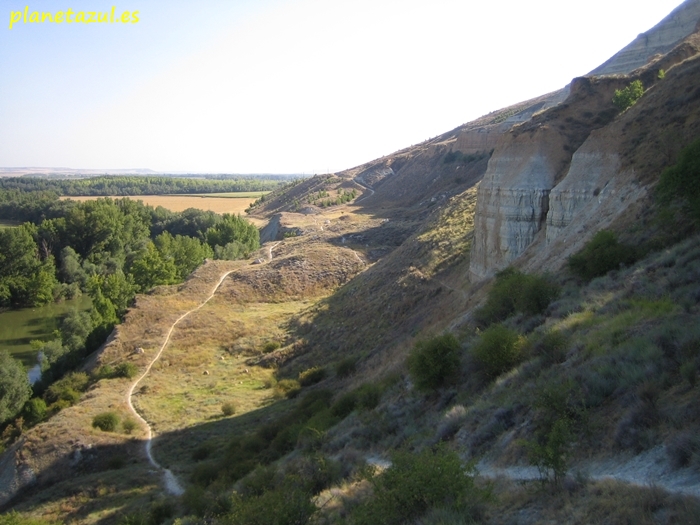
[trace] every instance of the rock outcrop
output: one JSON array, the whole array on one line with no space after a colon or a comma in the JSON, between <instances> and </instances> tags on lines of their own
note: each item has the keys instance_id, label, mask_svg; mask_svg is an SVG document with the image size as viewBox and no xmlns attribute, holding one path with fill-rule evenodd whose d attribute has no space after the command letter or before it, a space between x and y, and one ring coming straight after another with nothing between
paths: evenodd
<instances>
[{"instance_id":1,"label":"rock outcrop","mask_svg":"<svg viewBox=\"0 0 700 525\"><path fill-rule=\"evenodd\" d=\"M697 30L697 25L700 18L700 0L687 0L650 30L640 34L636 39L604 63L589 73L591 75L625 74L645 65L656 55L662 55L667 53L671 50L682 40Z\"/></svg>"},{"instance_id":2,"label":"rock outcrop","mask_svg":"<svg viewBox=\"0 0 700 525\"><path fill-rule=\"evenodd\" d=\"M603 227L648 193L643 188L672 160L681 145L694 136L695 109L700 93L694 71L700 46L700 35L684 33L690 25L694 29L700 16L700 0L693 0L685 3L648 34L659 42L668 42L680 33L688 36L665 55L655 57L646 67L634 70L630 76L583 77L572 82L570 95L564 102L515 127L503 136L495 150L479 188L469 275L471 281L482 280L515 261L537 239L538 249L553 253L548 247L565 232L572 233L571 224L586 216L593 233ZM634 79L641 79L647 91L639 104L618 118L611 100L614 92ZM650 158L643 144L652 141L668 152L664 159ZM590 236L579 231L578 237L559 249L569 253L571 246L578 246ZM625 68L637 67L641 59L629 59ZM665 81L658 78L659 68L669 72ZM585 215L599 207L599 217ZM605 64L623 64L622 57ZM625 184L619 184L621 174L625 174Z\"/></svg>"}]
</instances>

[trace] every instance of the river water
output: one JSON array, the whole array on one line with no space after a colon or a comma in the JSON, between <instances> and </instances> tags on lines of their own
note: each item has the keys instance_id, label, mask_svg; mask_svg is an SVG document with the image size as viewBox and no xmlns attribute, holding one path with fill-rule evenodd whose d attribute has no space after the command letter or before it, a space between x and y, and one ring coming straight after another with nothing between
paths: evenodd
<instances>
[{"instance_id":1,"label":"river water","mask_svg":"<svg viewBox=\"0 0 700 525\"><path fill-rule=\"evenodd\" d=\"M85 295L78 298L41 307L16 309L0 312L0 350L6 350L15 358L20 360L28 370L30 382L35 382L40 376L39 356L37 350L33 349L30 342L34 340L48 341L54 338L54 332L59 329L61 320L70 312L75 309L82 310L88 310L92 304L89 296Z\"/></svg>"}]
</instances>

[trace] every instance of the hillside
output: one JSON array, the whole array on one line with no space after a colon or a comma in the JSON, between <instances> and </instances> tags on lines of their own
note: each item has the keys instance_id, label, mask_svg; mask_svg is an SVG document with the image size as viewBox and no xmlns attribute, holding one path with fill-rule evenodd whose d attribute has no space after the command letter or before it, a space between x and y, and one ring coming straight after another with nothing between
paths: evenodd
<instances>
[{"instance_id":1,"label":"hillside","mask_svg":"<svg viewBox=\"0 0 700 525\"><path fill-rule=\"evenodd\" d=\"M294 182L260 199L249 215L268 224L261 231L262 248L247 261L207 261L180 286L161 286L138 297L106 345L83 366L93 377L79 403L26 430L0 458L0 503L12 519L108 524L215 523L700 523L700 242L698 222L679 200L665 208L655 190L665 169L683 162L700 134L700 1L690 0L645 35L643 53L637 40L599 68L559 91L497 111L430 140L345 171ZM95 416L110 409L136 426L105 433L92 425ZM644 93L625 110L612 103L617 93L639 79ZM99 371L127 362L140 372L132 378L108 378ZM144 422L130 413L130 397ZM578 253L579 267L568 262Z\"/></svg>"}]
</instances>

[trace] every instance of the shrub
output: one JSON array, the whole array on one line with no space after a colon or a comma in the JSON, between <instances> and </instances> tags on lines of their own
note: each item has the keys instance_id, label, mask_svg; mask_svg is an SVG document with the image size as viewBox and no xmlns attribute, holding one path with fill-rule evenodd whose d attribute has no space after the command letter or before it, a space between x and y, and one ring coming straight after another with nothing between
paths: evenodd
<instances>
[{"instance_id":1,"label":"shrub","mask_svg":"<svg viewBox=\"0 0 700 525\"><path fill-rule=\"evenodd\" d=\"M608 230L601 230L588 242L580 252L569 257L568 264L571 271L581 278L587 280L604 275L610 271L618 269L622 265L628 265L634 263L638 257L635 248L619 243L615 234Z\"/></svg>"},{"instance_id":2,"label":"shrub","mask_svg":"<svg viewBox=\"0 0 700 525\"><path fill-rule=\"evenodd\" d=\"M700 221L700 139L697 139L681 151L679 158L675 165L670 167L663 171L656 189L656 199L666 208L676 201L680 202L682 211L690 216L697 226Z\"/></svg>"},{"instance_id":3,"label":"shrub","mask_svg":"<svg viewBox=\"0 0 700 525\"><path fill-rule=\"evenodd\" d=\"M409 354L407 361L407 365L412 378L417 387L422 390L434 390L454 381L458 375L460 363L460 344L451 332L428 340L418 341Z\"/></svg>"},{"instance_id":4,"label":"shrub","mask_svg":"<svg viewBox=\"0 0 700 525\"><path fill-rule=\"evenodd\" d=\"M44 419L47 413L47 406L44 400L40 398L31 398L25 405L23 411L23 416L28 423L33 425Z\"/></svg>"},{"instance_id":5,"label":"shrub","mask_svg":"<svg viewBox=\"0 0 700 525\"><path fill-rule=\"evenodd\" d=\"M540 357L545 364L549 365L563 362L566 357L566 353L568 348L568 341L565 335L561 332L557 330L552 330L545 333L541 340L535 344L534 349L536 355Z\"/></svg>"},{"instance_id":6,"label":"shrub","mask_svg":"<svg viewBox=\"0 0 700 525\"><path fill-rule=\"evenodd\" d=\"M43 396L45 400L49 405L61 400L67 401L71 405L77 403L80 399L80 392L85 391L89 383L89 379L86 373L82 372L74 372L66 375L66 376L50 385Z\"/></svg>"},{"instance_id":7,"label":"shrub","mask_svg":"<svg viewBox=\"0 0 700 525\"><path fill-rule=\"evenodd\" d=\"M235 404L232 402L227 402L222 404L221 409L222 412L224 416L230 416L234 414L235 414L236 410Z\"/></svg>"},{"instance_id":8,"label":"shrub","mask_svg":"<svg viewBox=\"0 0 700 525\"><path fill-rule=\"evenodd\" d=\"M635 104L644 93L644 86L640 80L635 80L626 87L620 90L616 90L612 100L613 104L621 111L623 111Z\"/></svg>"},{"instance_id":9,"label":"shrub","mask_svg":"<svg viewBox=\"0 0 700 525\"><path fill-rule=\"evenodd\" d=\"M114 412L104 412L94 416L92 423L93 428L98 428L103 431L114 432L117 428L119 424L119 416Z\"/></svg>"},{"instance_id":10,"label":"shrub","mask_svg":"<svg viewBox=\"0 0 700 525\"><path fill-rule=\"evenodd\" d=\"M280 348L281 346L280 342L273 340L266 342L263 346L263 353L270 353Z\"/></svg>"},{"instance_id":11,"label":"shrub","mask_svg":"<svg viewBox=\"0 0 700 525\"><path fill-rule=\"evenodd\" d=\"M325 378L326 374L326 369L319 367L313 367L301 372L298 379L301 386L309 386L319 382Z\"/></svg>"},{"instance_id":12,"label":"shrub","mask_svg":"<svg viewBox=\"0 0 700 525\"><path fill-rule=\"evenodd\" d=\"M226 517L226 521L234 525L294 525L306 523L316 510L316 506L311 502L311 495L300 487L293 479L289 479L281 486L273 490L269 490L258 496L243 498L234 493L233 499L234 504L232 513Z\"/></svg>"},{"instance_id":13,"label":"shrub","mask_svg":"<svg viewBox=\"0 0 700 525\"><path fill-rule=\"evenodd\" d=\"M291 379L284 379L277 382L275 386L275 397L281 398L282 397L286 397L290 399L297 397L301 391L301 386L299 381Z\"/></svg>"},{"instance_id":14,"label":"shrub","mask_svg":"<svg viewBox=\"0 0 700 525\"><path fill-rule=\"evenodd\" d=\"M349 357L344 359L337 364L335 368L336 376L340 378L345 378L355 373L356 369L356 359L352 357Z\"/></svg>"},{"instance_id":15,"label":"shrub","mask_svg":"<svg viewBox=\"0 0 700 525\"><path fill-rule=\"evenodd\" d=\"M497 274L485 306L475 312L475 321L482 326L487 326L492 323L502 321L517 312L529 315L538 315L543 313L551 301L559 295L559 287L544 277L525 274L512 268L507 268Z\"/></svg>"},{"instance_id":16,"label":"shrub","mask_svg":"<svg viewBox=\"0 0 700 525\"><path fill-rule=\"evenodd\" d=\"M357 397L357 402L359 406L367 410L371 410L378 406L381 399L382 391L379 385L371 383L365 383L358 388L355 392Z\"/></svg>"},{"instance_id":17,"label":"shrub","mask_svg":"<svg viewBox=\"0 0 700 525\"><path fill-rule=\"evenodd\" d=\"M131 434L137 427L138 426L137 422L133 419L129 417L125 419L122 423L122 427L123 431L127 434Z\"/></svg>"},{"instance_id":18,"label":"shrub","mask_svg":"<svg viewBox=\"0 0 700 525\"><path fill-rule=\"evenodd\" d=\"M124 362L116 366L112 377L121 377L130 379L136 376L138 370L137 366L133 363L129 362Z\"/></svg>"},{"instance_id":19,"label":"shrub","mask_svg":"<svg viewBox=\"0 0 700 525\"><path fill-rule=\"evenodd\" d=\"M495 324L483 331L479 340L472 349L472 355L487 377L492 379L511 369L520 361L525 339L516 332L500 324Z\"/></svg>"},{"instance_id":20,"label":"shrub","mask_svg":"<svg viewBox=\"0 0 700 525\"><path fill-rule=\"evenodd\" d=\"M332 406L331 409L332 414L340 418L344 418L354 411L358 403L357 400L357 392L349 392L340 397Z\"/></svg>"},{"instance_id":21,"label":"shrub","mask_svg":"<svg viewBox=\"0 0 700 525\"><path fill-rule=\"evenodd\" d=\"M461 509L467 516L471 513L467 505L479 499L479 492L474 488L473 470L465 471L457 454L442 447L433 450L426 449L418 454L404 451L393 453L392 464L385 472L370 479L374 491L370 499L354 509L351 514L352 522L358 525L391 524L411 523L432 508L447 507Z\"/></svg>"}]
</instances>

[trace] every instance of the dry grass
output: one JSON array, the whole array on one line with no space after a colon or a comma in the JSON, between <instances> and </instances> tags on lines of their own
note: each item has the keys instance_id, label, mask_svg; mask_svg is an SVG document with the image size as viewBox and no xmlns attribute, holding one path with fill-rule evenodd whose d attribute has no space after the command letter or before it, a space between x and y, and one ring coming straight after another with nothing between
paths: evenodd
<instances>
[{"instance_id":1,"label":"dry grass","mask_svg":"<svg viewBox=\"0 0 700 525\"><path fill-rule=\"evenodd\" d=\"M259 193L255 192L257 196L253 197L251 196L234 198L232 194L224 194L229 197L220 196L196 195L144 195L127 197L134 200L141 201L145 204L156 207L161 206L175 212L180 212L190 208L195 208L207 211L213 211L217 213L243 214L250 204L258 198ZM78 196L76 197L61 197L61 199L69 199L82 202L90 200L94 200L104 197L90 196ZM122 198L118 196L113 198ZM252 192L244 192L248 194Z\"/></svg>"}]
</instances>

